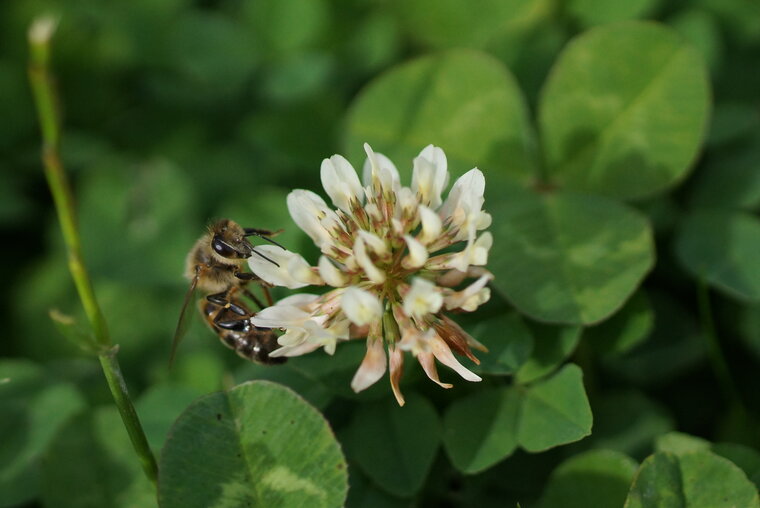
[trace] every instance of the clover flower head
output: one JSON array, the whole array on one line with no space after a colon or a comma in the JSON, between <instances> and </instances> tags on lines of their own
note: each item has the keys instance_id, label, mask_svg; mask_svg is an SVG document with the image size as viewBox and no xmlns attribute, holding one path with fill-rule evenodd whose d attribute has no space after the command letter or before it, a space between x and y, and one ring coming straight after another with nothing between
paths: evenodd
<instances>
[{"instance_id":1,"label":"clover flower head","mask_svg":"<svg viewBox=\"0 0 760 508\"><path fill-rule=\"evenodd\" d=\"M453 386L439 379L435 360L452 369L467 381L481 381L479 377L460 363L454 352L478 363L471 349L486 350L444 313L448 311L473 311L491 297L487 283L494 277L485 269L492 240L490 232L481 232L491 224L491 216L483 210L485 181L482 171L474 167L455 181L445 200L441 196L448 183L447 159L442 149L429 144L414 160L411 187L402 187L397 168L388 158L364 145L367 156L363 169L363 181L346 158L336 154L322 162L320 174L323 186L335 208L330 207L317 193L297 188L286 197L289 212L294 221L314 242L322 254L316 266L311 266L301 255L272 246L256 247L275 264L258 255L248 259L253 272L270 284L296 289L311 285L326 285L334 288L323 295L295 294L261 311L251 319L255 326L283 329L273 356L298 356L321 348L333 355L337 342L366 337L367 352L350 385L358 392L377 382L389 368L392 391L400 405L405 404L399 386L406 351L415 357L431 380L445 388Z\"/></svg>"}]
</instances>

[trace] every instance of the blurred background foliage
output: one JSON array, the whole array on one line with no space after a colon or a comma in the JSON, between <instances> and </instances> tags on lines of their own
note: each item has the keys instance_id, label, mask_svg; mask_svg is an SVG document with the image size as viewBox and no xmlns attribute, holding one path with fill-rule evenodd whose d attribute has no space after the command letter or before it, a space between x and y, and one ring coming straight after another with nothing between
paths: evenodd
<instances>
[{"instance_id":1,"label":"blurred background foliage","mask_svg":"<svg viewBox=\"0 0 760 508\"><path fill-rule=\"evenodd\" d=\"M140 476L132 458L104 435L105 421L115 422L99 369L60 335L47 314L53 308L82 319L39 158L40 142L26 76L26 30L34 16L51 12L61 16L53 55L65 121L62 155L75 187L85 255L128 382L157 451L171 422L194 397L255 377L284 382L325 413L342 444L350 466L349 506L376 507L411 506L561 506L563 474L585 474L583 459L619 471L626 493L638 461L662 447L654 439L676 430L714 441L740 443L756 459L760 381L756 375L760 354L760 225L760 6L751 0L504 0L177 0L106 3L95 0L5 0L0 7L0 221L5 241L1 379L17 375L29 381L26 395L10 394L2 402L13 417L0 418L5 443L1 448L0 505L87 506L87 501L62 499L39 487L77 479L55 477L63 454L72 455L61 442L79 439L111 458L101 473L109 478ZM508 395L459 382L453 391L440 390L408 367L404 383L419 394L404 410L415 458L386 456L376 462L366 441L388 429L379 418L391 394L383 382L357 397L347 385L364 352L360 344L346 344L331 359L319 352L275 369L242 363L196 319L171 373L167 367L170 342L187 282L181 277L185 255L210 218L229 217L247 226L286 230L278 240L316 262L316 250L288 219L284 197L293 186L318 190L320 160L342 152L358 167L363 140L391 156L408 179L411 157L428 142L442 144L455 175L476 164L494 177L485 206L497 219L513 215L499 203L523 199L500 176L519 182L532 179L532 154L494 145L490 127L504 119L521 121L497 128L530 131L544 93L548 102L567 87L555 73L542 93L553 64L572 38L590 29L629 19L656 20L695 47L708 68L713 100L705 140L681 173L646 192L610 184L599 192L631 201L608 208L624 229L644 216L653 229L657 261L644 251L619 259L621 272L636 266L631 288L651 269L639 290L621 307L587 309L590 314L548 321L596 325L587 328L547 326L505 309L518 289L503 281L488 308L464 322L491 350L479 368L498 387L507 373L526 383L554 372L568 357L581 366L594 420L593 435L577 443L539 454L504 449L491 456L472 458L446 438L476 394L484 407ZM421 100L411 86L424 81L427 55L442 55L449 70L437 75L436 95L479 98L492 90L512 90L497 109L476 110L456 124L434 109L394 138L385 134L404 122L402 108ZM735 389L720 390L704 337L711 318L697 298L698 288L708 284L719 291L710 293L715 325ZM564 127L544 110L539 119L548 161L563 149L551 146L552 130ZM420 421L438 425L447 450L413 439ZM144 491L125 480L108 488L125 499L123 506L142 506ZM567 187L591 191L570 172L556 180ZM547 309L533 308L518 296L518 310L534 317ZM726 231L738 232L727 256L720 248ZM405 477L393 477L394 461L411 461ZM527 206L577 210L562 200ZM500 256L496 273L508 272L510 259ZM86 406L98 409L76 419ZM630 206L644 214L630 219Z\"/></svg>"}]
</instances>

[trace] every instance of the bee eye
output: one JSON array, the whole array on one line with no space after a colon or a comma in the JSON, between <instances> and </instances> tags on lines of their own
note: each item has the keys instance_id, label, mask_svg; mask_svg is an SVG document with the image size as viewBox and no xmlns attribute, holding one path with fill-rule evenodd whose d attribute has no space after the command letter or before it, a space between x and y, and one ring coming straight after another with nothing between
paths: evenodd
<instances>
[{"instance_id":1,"label":"bee eye","mask_svg":"<svg viewBox=\"0 0 760 508\"><path fill-rule=\"evenodd\" d=\"M237 253L231 246L216 236L212 239L212 247L214 251L223 257L228 258L236 257Z\"/></svg>"}]
</instances>

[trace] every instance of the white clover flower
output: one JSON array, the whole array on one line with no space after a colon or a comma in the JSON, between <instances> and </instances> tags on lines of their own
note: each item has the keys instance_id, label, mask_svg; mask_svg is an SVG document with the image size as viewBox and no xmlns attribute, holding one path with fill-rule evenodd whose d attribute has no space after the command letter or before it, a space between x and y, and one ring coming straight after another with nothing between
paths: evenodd
<instances>
[{"instance_id":1,"label":"white clover flower","mask_svg":"<svg viewBox=\"0 0 760 508\"><path fill-rule=\"evenodd\" d=\"M411 187L401 186L398 170L388 158L364 145L368 157L363 167L362 183L351 164L338 154L322 162L320 180L336 209L331 209L316 193L298 189L288 194L287 205L293 220L323 252L315 268L299 255L271 246L256 247L276 264L256 256L249 258L251 270L268 283L294 289L310 285L327 285L335 288L322 295L293 295L264 310L251 319L254 325L285 330L278 340L280 347L271 356L298 356L322 347L331 355L338 342L357 336L366 337L367 352L350 385L357 393L378 381L389 368L392 391L401 406L405 402L399 388L405 352L412 353L432 381L447 389L453 385L439 381L436 360L469 381L482 380L460 363L454 352L479 363L470 349L486 349L446 316L443 311L473 311L491 297L487 284L494 276L484 268L493 239L489 232L477 233L490 226L491 216L483 211L485 178L476 167L457 179L444 201L442 195L449 179L446 157L442 149L429 144L414 160ZM466 278L478 279L461 288Z\"/></svg>"}]
</instances>

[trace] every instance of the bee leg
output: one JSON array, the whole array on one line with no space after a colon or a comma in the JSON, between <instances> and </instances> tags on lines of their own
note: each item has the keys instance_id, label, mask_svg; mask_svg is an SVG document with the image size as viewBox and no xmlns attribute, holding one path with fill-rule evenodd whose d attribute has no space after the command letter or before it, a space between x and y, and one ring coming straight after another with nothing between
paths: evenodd
<instances>
[{"instance_id":1,"label":"bee leg","mask_svg":"<svg viewBox=\"0 0 760 508\"><path fill-rule=\"evenodd\" d=\"M243 294L249 298L258 306L260 310L265 308L265 306L257 296L247 289L243 289Z\"/></svg>"},{"instance_id":2,"label":"bee leg","mask_svg":"<svg viewBox=\"0 0 760 508\"><path fill-rule=\"evenodd\" d=\"M237 272L233 274L235 275L234 276L242 281L247 281L245 282L256 280L260 280L260 278L255 274L251 272Z\"/></svg>"}]
</instances>

